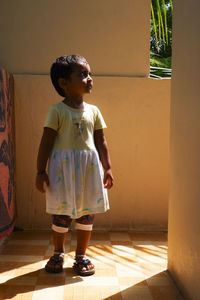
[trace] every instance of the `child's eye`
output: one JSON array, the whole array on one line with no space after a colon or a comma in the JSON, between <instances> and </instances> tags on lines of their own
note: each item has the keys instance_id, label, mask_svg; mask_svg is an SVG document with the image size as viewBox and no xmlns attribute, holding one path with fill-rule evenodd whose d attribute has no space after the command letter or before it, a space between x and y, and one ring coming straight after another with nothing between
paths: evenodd
<instances>
[{"instance_id":1,"label":"child's eye","mask_svg":"<svg viewBox=\"0 0 200 300\"><path fill-rule=\"evenodd\" d=\"M82 73L81 71L81 75L83 78L87 77L87 73L88 72L84 71Z\"/></svg>"},{"instance_id":2,"label":"child's eye","mask_svg":"<svg viewBox=\"0 0 200 300\"><path fill-rule=\"evenodd\" d=\"M86 78L89 74L90 78L92 75L90 71L89 73L86 71L85 71L81 72L81 74L82 78Z\"/></svg>"}]
</instances>

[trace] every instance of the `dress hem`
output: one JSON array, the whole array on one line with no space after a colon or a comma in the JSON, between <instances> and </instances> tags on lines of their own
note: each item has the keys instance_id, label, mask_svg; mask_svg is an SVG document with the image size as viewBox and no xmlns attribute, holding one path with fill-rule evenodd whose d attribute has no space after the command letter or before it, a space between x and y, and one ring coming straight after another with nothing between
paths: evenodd
<instances>
[{"instance_id":1,"label":"dress hem","mask_svg":"<svg viewBox=\"0 0 200 300\"><path fill-rule=\"evenodd\" d=\"M109 210L110 208L109 206L108 208L101 210L92 210L92 209L87 212L85 212L78 214L75 216L71 214L63 212L59 213L58 213L57 209L56 211L52 210L49 209L49 211L47 208L46 213L48 214L65 215L69 216L73 219L76 219L82 217L82 216L92 214L103 213Z\"/></svg>"}]
</instances>

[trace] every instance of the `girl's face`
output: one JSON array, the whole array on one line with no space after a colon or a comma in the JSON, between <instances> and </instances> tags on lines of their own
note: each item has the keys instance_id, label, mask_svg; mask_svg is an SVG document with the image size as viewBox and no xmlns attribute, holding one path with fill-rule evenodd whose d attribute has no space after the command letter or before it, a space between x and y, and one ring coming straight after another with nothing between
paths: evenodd
<instances>
[{"instance_id":1,"label":"girl's face","mask_svg":"<svg viewBox=\"0 0 200 300\"><path fill-rule=\"evenodd\" d=\"M87 64L81 64L81 63L73 66L73 70L71 74L70 79L66 81L66 88L64 88L66 96L68 95L69 96L82 96L87 93L91 93L91 92L93 85L93 81L91 77L91 75L90 66Z\"/></svg>"}]
</instances>

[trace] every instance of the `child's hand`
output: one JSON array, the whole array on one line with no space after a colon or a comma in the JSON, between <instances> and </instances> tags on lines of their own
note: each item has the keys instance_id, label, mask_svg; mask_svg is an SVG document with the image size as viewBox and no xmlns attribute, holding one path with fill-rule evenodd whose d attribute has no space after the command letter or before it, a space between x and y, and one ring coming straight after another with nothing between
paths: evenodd
<instances>
[{"instance_id":1,"label":"child's hand","mask_svg":"<svg viewBox=\"0 0 200 300\"><path fill-rule=\"evenodd\" d=\"M107 169L109 170L105 170L104 173L104 178L103 182L104 184L104 188L109 189L111 189L113 185L113 180L114 180L111 169Z\"/></svg>"},{"instance_id":2,"label":"child's hand","mask_svg":"<svg viewBox=\"0 0 200 300\"><path fill-rule=\"evenodd\" d=\"M46 173L46 172L42 174L37 174L36 179L36 186L39 191L43 193L45 193L46 192L44 188L44 184L45 182L48 187L49 185L49 179L47 174Z\"/></svg>"}]
</instances>

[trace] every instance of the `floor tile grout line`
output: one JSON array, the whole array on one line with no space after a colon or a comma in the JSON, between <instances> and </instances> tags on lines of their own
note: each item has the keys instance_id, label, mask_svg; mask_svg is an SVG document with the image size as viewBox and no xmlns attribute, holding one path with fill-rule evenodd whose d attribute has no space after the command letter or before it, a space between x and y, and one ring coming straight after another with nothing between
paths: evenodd
<instances>
[{"instance_id":1,"label":"floor tile grout line","mask_svg":"<svg viewBox=\"0 0 200 300\"><path fill-rule=\"evenodd\" d=\"M113 250L115 245L112 245L118 242L120 245L120 241L115 241L114 241L110 239L109 240L105 239L107 240L92 240L93 244L89 246L95 246L95 242L102 243L106 243L110 242L110 245L109 245L112 251L112 263L114 264L114 268L117 272L117 266L120 265L122 266L127 264L121 263L122 262L116 263L113 258L114 257L120 256L113 252ZM120 283L121 278L125 278L120 276L120 273L116 272L116 276L112 277L114 276L107 277L110 278L115 278L116 286L120 291L120 287L122 286ZM100 256L100 257L108 259L111 256L110 253L104 253L102 252ZM99 278L103 278L102 280L102 283L104 278L104 280L107 278L104 276L97 277L99 276L95 277L92 279L91 279L95 284L95 280L99 280ZM135 241L133 241L131 239L131 247L127 247L127 252L130 248L133 249ZM140 266L141 262L140 263L136 263L130 262L128 264L133 265L134 263L135 267L137 265L143 270L141 266ZM154 243L161 244L163 243L163 241L154 241L150 243L155 247ZM155 252L145 255L151 257L149 256L155 257ZM123 245L124 242L130 242L130 241L121 241L121 243L125 250L126 245ZM49 244L44 246L50 247L49 246L53 244L51 244L51 239L49 239ZM85 282L83 282L83 286L87 286L87 280L85 284ZM136 242L140 244L144 241L136 241ZM72 245L72 242L70 241L66 241L69 242L70 246ZM166 259L163 254L163 260L166 261ZM152 275L146 275L147 279L148 278ZM155 261L151 264L156 265ZM143 244L145 245L142 245L147 247L149 245ZM140 255L138 255L139 258L143 257ZM101 295L101 299L103 299L102 293ZM27 255L25 255L30 257L32 255ZM77 286L78 287L75 283L74 288ZM147 265L149 263L151 263L147 261ZM160 266L160 269L162 269L162 266ZM40 275L37 275L37 279L39 276ZM93 253L94 257L95 259L95 255ZM41 257L36 255L38 257L36 258ZM146 242L144 243L148 242L149 241L145 241ZM35 256L33 254L32 257ZM45 257L44 255L43 259ZM149 285L148 288L149 290ZM34 290L33 293L34 295ZM0 262L1 264L1 260Z\"/></svg>"}]
</instances>

